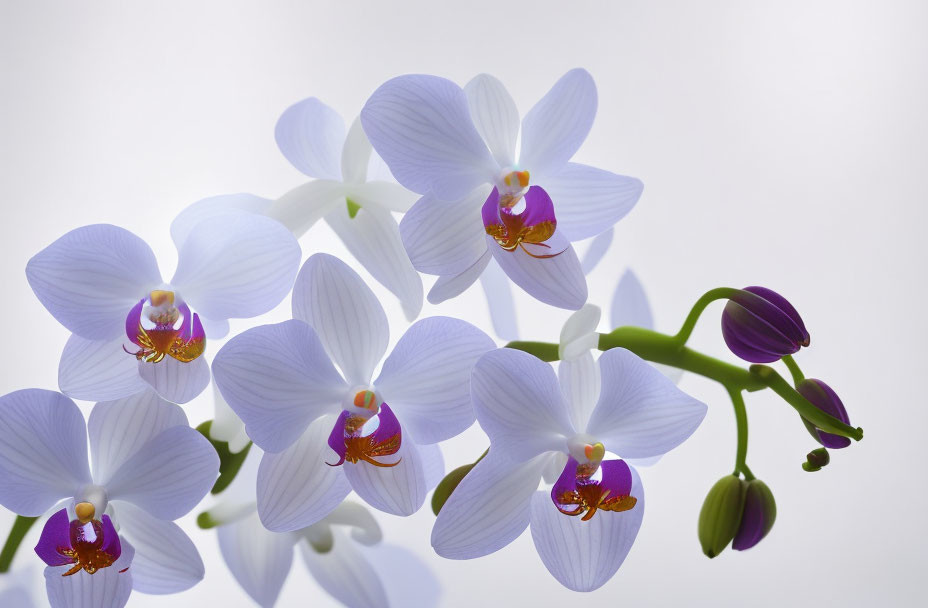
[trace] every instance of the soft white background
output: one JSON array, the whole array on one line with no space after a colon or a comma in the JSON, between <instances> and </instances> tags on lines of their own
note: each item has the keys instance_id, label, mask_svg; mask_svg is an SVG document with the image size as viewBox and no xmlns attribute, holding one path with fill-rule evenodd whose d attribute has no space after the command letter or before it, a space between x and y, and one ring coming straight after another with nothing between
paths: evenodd
<instances>
[{"instance_id":1,"label":"soft white background","mask_svg":"<svg viewBox=\"0 0 928 608\"><path fill-rule=\"evenodd\" d=\"M299 99L316 95L351 119L379 82L410 71L441 74L462 84L478 72L492 72L506 83L523 113L569 67L586 67L599 86L599 115L578 160L643 179L646 189L637 207L618 227L615 247L590 279L591 302L608 307L616 281L627 265L635 268L650 293L659 329L675 330L694 299L711 286L761 284L782 292L801 310L813 344L797 358L809 375L826 379L842 396L855 423L866 428L865 440L833 455L832 466L814 475L799 468L812 443L792 409L767 393L750 395L750 465L778 497L779 517L771 535L749 553L726 552L711 562L701 554L695 532L698 509L709 486L732 468L735 424L723 389L690 375L681 387L709 403L709 415L693 439L644 474L648 508L639 539L617 577L590 597L564 590L543 568L528 534L492 557L456 563L433 556L428 541L433 517L427 507L411 518L380 517L389 540L406 545L428 560L444 586L444 606L687 605L740 606L911 605L921 596L926 559L924 470L926 333L924 276L928 139L928 5L920 2L403 2L177 2L0 3L0 319L0 394L26 387L57 388L57 360L68 333L38 304L24 277L28 257L73 227L102 221L126 227L151 242L168 277L176 260L167 230L182 207L208 195L244 191L275 197L304 180L276 150L272 129L281 110ZM205 581L185 594L164 598L134 594L129 606L246 606L250 604L224 567L214 533L197 531L190 516L182 522L199 546L208 570ZM519 295L521 334L553 341L565 315ZM334 606L296 560L279 606ZM482 293L475 287L458 299L422 313L460 316L490 330ZM714 305L692 339L697 348L727 358ZM477 428L444 449L451 467L470 461L486 447ZM322 224L301 240L305 256L320 251L348 255ZM391 319L394 340L406 329L399 305L375 283ZM186 408L193 424L212 416L208 393ZM289 300L263 321L288 318ZM37 561L26 545L15 566Z\"/></svg>"}]
</instances>

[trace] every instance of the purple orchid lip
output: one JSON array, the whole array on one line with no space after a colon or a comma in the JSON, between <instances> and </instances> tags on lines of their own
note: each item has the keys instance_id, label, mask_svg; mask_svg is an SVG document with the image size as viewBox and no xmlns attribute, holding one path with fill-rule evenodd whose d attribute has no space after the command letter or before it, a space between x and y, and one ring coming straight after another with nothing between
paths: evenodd
<instances>
[{"instance_id":1,"label":"purple orchid lip","mask_svg":"<svg viewBox=\"0 0 928 608\"><path fill-rule=\"evenodd\" d=\"M545 190L538 186L530 186L522 198L526 206L520 213L514 213L513 208L519 199L510 198L501 202L500 190L495 186L482 208L482 216L487 234L494 238L501 248L507 251L514 251L519 248L532 257L541 258L553 257L563 252L566 247L553 251L550 244L546 243L555 233L557 224L552 200Z\"/></svg>"},{"instance_id":2,"label":"purple orchid lip","mask_svg":"<svg viewBox=\"0 0 928 608\"><path fill-rule=\"evenodd\" d=\"M346 462L355 463L362 461L377 467L392 467L398 465L402 458L393 463L378 462L375 458L393 455L400 450L402 439L401 425L386 403L382 403L377 414L369 418L345 410L339 416L328 439L328 445L339 455L339 461L335 463L325 463L331 466L340 466ZM363 427L370 419L377 417L378 427L368 435L362 435Z\"/></svg>"},{"instance_id":3,"label":"purple orchid lip","mask_svg":"<svg viewBox=\"0 0 928 608\"><path fill-rule=\"evenodd\" d=\"M824 382L817 379L809 378L804 380L797 385L797 391L810 402L821 410L846 424L850 424L850 419L844 404L834 390ZM826 448L839 449L848 447L852 442L849 438L822 431L804 419L802 420L813 438Z\"/></svg>"},{"instance_id":4,"label":"purple orchid lip","mask_svg":"<svg viewBox=\"0 0 928 608\"><path fill-rule=\"evenodd\" d=\"M796 352L803 346L809 346L810 337L799 314L787 300L772 290L762 287L750 286L743 289L726 304L722 316L722 333L726 343L732 352L744 360L754 363L769 363Z\"/></svg>"},{"instance_id":5,"label":"purple orchid lip","mask_svg":"<svg viewBox=\"0 0 928 608\"><path fill-rule=\"evenodd\" d=\"M70 576L82 570L92 574L103 568L111 566L121 556L121 545L119 537L109 516L104 514L100 520L92 519L86 522L77 520L69 521L67 509L62 509L51 516L46 523L34 552L49 566L73 565L63 576Z\"/></svg>"},{"instance_id":6,"label":"purple orchid lip","mask_svg":"<svg viewBox=\"0 0 928 608\"><path fill-rule=\"evenodd\" d=\"M182 302L175 306L173 292L155 290L149 297L141 299L130 311L126 319L126 333L129 340L141 348L132 354L140 361L158 363L168 356L182 362L189 362L199 357L205 350L205 331L198 315L191 312L189 306Z\"/></svg>"},{"instance_id":7,"label":"purple orchid lip","mask_svg":"<svg viewBox=\"0 0 928 608\"><path fill-rule=\"evenodd\" d=\"M628 465L622 460L608 460L600 463L601 478L597 481L593 475L586 475L590 467L579 463L573 457L569 457L566 465L551 491L552 501L558 510L566 515L575 516L583 515L581 521L589 521L598 510L619 512L632 509L638 501L630 495L632 487L632 476Z\"/></svg>"}]
</instances>

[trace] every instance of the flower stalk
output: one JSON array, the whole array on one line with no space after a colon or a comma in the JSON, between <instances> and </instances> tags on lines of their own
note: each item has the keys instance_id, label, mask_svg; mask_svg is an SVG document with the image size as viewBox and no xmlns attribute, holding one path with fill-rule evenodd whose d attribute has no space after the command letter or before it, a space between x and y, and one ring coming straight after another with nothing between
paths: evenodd
<instances>
[{"instance_id":1,"label":"flower stalk","mask_svg":"<svg viewBox=\"0 0 928 608\"><path fill-rule=\"evenodd\" d=\"M0 554L0 573L5 573L9 571L13 559L21 543L26 535L38 519L38 517L31 517L17 516L7 539Z\"/></svg>"}]
</instances>

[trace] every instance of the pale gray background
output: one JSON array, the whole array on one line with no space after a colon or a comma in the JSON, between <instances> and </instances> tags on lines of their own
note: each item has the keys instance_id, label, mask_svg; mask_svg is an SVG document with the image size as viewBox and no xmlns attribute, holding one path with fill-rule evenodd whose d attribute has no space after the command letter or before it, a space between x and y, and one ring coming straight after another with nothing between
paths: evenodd
<instances>
[{"instance_id":1,"label":"pale gray background","mask_svg":"<svg viewBox=\"0 0 928 608\"><path fill-rule=\"evenodd\" d=\"M523 113L570 67L584 66L599 84L599 114L579 160L642 178L647 187L638 207L619 225L615 247L591 279L591 301L608 307L616 280L627 265L635 267L650 293L659 328L674 331L695 298L711 286L765 284L790 297L811 330L813 346L798 357L808 374L826 379L842 395L855 423L866 427L866 440L834 455L831 467L816 475L799 468L812 443L791 408L769 395L750 395L750 465L776 493L780 515L771 535L753 551L703 558L695 536L697 512L707 488L731 468L735 442L731 408L721 387L691 376L681 386L710 404L709 416L692 440L644 474L649 506L639 539L617 577L590 597L564 590L542 567L528 534L493 556L464 563L434 557L427 542L433 517L427 508L412 518L379 517L391 541L405 543L429 561L445 587L445 606L686 605L910 605L920 603L926 566L924 465L925 269L928 4L920 2L366 2L332 2L92 3L2 2L0 13L0 160L2 320L0 394L24 387L56 388L57 357L68 335L32 295L23 272L28 257L71 228L100 221L124 226L152 243L168 277L176 260L167 227L183 206L208 195L244 191L275 197L304 180L276 150L272 129L281 110L303 97L319 96L350 120L381 81L408 72L436 73L463 83L479 72L491 72L506 82ZM215 534L199 531L186 519L208 567L205 581L185 594L164 598L134 594L129 606L249 605L220 559ZM519 296L522 335L552 340L566 315ZM333 606L296 560L279 606ZM475 287L456 300L422 312L461 316L489 330L483 295ZM445 447L447 462L454 467L479 455L486 440L474 429ZM694 345L729 358L718 332L716 304L695 333ZM302 240L304 256L319 251L346 254L322 224ZM398 304L375 283L398 337L405 328ZM186 409L194 424L212 415L206 394ZM288 318L289 300L262 322ZM18 566L35 559L24 550Z\"/></svg>"}]
</instances>

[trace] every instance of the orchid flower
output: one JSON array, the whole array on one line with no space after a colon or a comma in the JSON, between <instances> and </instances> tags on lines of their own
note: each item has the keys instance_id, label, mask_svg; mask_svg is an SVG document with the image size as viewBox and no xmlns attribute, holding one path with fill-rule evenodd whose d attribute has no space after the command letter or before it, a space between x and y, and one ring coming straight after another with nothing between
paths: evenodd
<instances>
[{"instance_id":1,"label":"orchid flower","mask_svg":"<svg viewBox=\"0 0 928 608\"><path fill-rule=\"evenodd\" d=\"M550 365L522 351L504 348L484 354L473 368L472 393L478 421L491 440L488 454L466 475L440 511L432 535L432 544L439 555L454 559L470 559L492 553L512 542L530 524L534 544L545 566L560 583L574 591L596 590L613 576L629 552L641 524L644 508L644 495L639 475L625 459L647 459L668 452L689 437L704 418L707 407L684 393L651 366L625 349L610 349L596 361L588 354L563 360L556 375ZM553 462L564 463L551 491L538 491L539 481ZM583 352L582 343L568 342L563 349Z\"/></svg>"},{"instance_id":2,"label":"orchid flower","mask_svg":"<svg viewBox=\"0 0 928 608\"><path fill-rule=\"evenodd\" d=\"M346 500L321 520L303 529L281 533L268 531L260 522L255 501L255 488L260 449L252 448L239 475L214 506L199 517L217 530L220 549L227 566L246 593L262 608L274 606L291 569L294 547L298 547L310 572L320 586L338 601L351 608L394 607L415 606L424 608L436 605L441 590L433 575L419 559L401 547L382 544L382 532L376 520L364 506ZM436 485L442 472L436 470L427 482L430 487Z\"/></svg>"},{"instance_id":3,"label":"orchid flower","mask_svg":"<svg viewBox=\"0 0 928 608\"><path fill-rule=\"evenodd\" d=\"M457 435L475 421L469 393L470 369L478 357L494 347L491 339L469 323L445 317L429 317L413 324L384 361L378 378L372 381L374 370L387 348L390 334L386 316L375 296L354 271L332 255L318 254L310 256L297 277L292 299L294 320L253 328L231 339L217 354L212 370L223 397L245 424L248 436L265 451L258 477L258 511L262 522L270 531L292 531L316 523L337 506L352 489L374 508L397 515L411 515L422 506L427 490L428 469L444 467L437 446L430 445Z\"/></svg>"},{"instance_id":4,"label":"orchid flower","mask_svg":"<svg viewBox=\"0 0 928 608\"><path fill-rule=\"evenodd\" d=\"M482 73L462 88L444 78L422 75L401 76L388 81L375 91L361 112L362 125L373 146L403 186L423 195L404 217L399 229L415 269L440 276L427 298L434 303L453 297L475 282L493 258L513 281L538 300L562 308L579 309L587 299L587 288L580 262L569 242L595 236L613 225L632 209L643 188L640 180L569 162L591 129L597 105L596 87L587 71L577 69L567 72L521 121L521 146L517 157L516 148L520 133L519 114L505 87L495 78Z\"/></svg>"},{"instance_id":5,"label":"orchid flower","mask_svg":"<svg viewBox=\"0 0 928 608\"><path fill-rule=\"evenodd\" d=\"M59 366L60 390L75 399L101 401L120 399L153 388L162 398L175 403L187 403L208 385L211 373L203 356L208 338L221 337L228 331L228 318L247 318L266 313L289 293L301 256L297 242L281 224L267 218L226 213L192 225L178 243L178 266L170 283L164 283L151 248L130 231L111 225L91 225L72 230L31 258L25 271L34 293L50 313L73 334L65 346Z\"/></svg>"},{"instance_id":6,"label":"orchid flower","mask_svg":"<svg viewBox=\"0 0 928 608\"><path fill-rule=\"evenodd\" d=\"M35 551L45 563L46 588L52 608L107 608L124 606L132 590L154 594L169 594L188 589L202 579L205 570L194 544L173 521L189 512L211 488L218 474L219 459L207 440L188 426L184 410L159 398L151 389L126 399L95 404L87 424L74 401L59 393L31 388L0 397L0 505L28 518L43 515L54 507L54 513L47 519ZM88 434L92 467L88 459Z\"/></svg>"}]
</instances>

